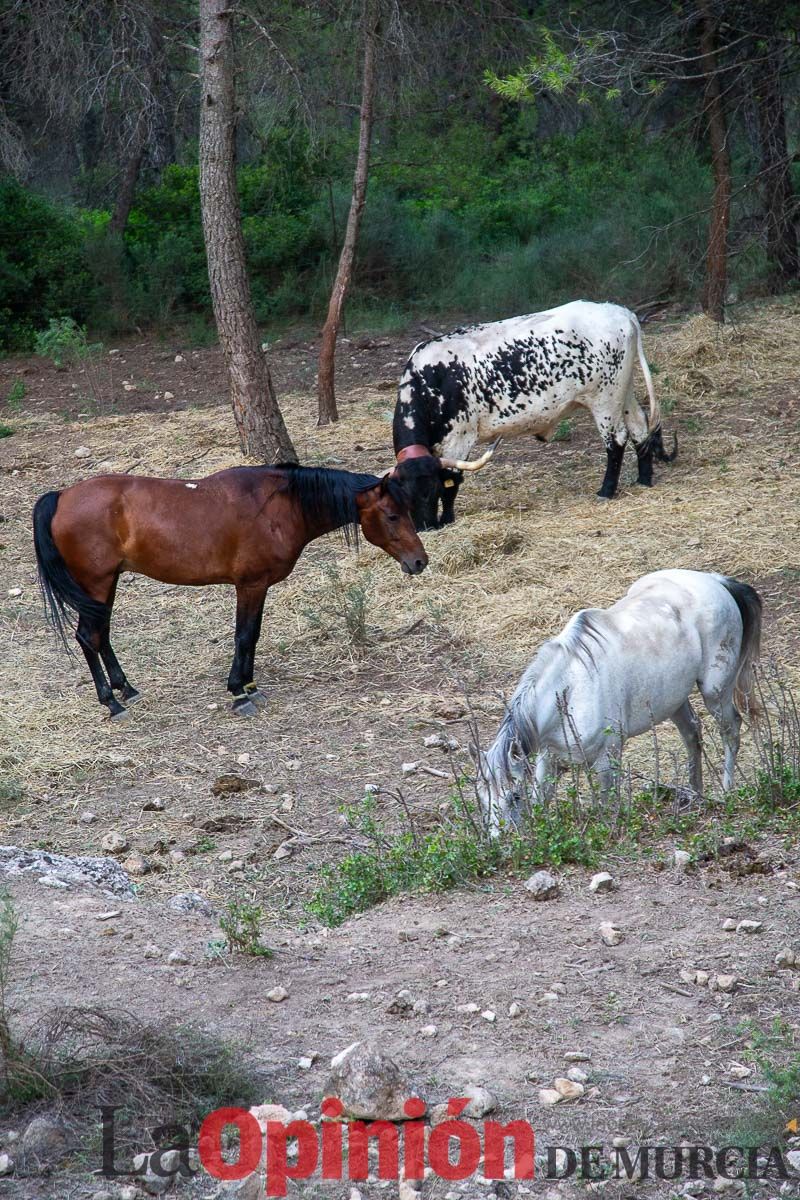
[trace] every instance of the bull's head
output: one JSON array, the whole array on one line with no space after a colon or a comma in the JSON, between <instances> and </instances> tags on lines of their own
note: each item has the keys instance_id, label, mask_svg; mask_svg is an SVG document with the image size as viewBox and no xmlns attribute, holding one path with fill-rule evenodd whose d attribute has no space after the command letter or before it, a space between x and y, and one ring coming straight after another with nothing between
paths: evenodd
<instances>
[{"instance_id":1,"label":"bull's head","mask_svg":"<svg viewBox=\"0 0 800 1200\"><path fill-rule=\"evenodd\" d=\"M411 513L418 531L436 529L453 522L455 500L465 472L477 471L487 464L499 444L499 440L478 459L474 461L435 457L426 447L408 447L398 453L398 461L393 472L394 476L403 486L407 496ZM439 504L443 510L439 516Z\"/></svg>"}]
</instances>

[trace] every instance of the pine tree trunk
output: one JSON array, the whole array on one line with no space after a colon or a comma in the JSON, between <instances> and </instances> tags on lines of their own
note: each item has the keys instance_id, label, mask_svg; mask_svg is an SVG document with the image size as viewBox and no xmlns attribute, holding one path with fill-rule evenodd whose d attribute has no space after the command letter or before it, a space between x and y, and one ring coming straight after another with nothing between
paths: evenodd
<instances>
[{"instance_id":1,"label":"pine tree trunk","mask_svg":"<svg viewBox=\"0 0 800 1200\"><path fill-rule=\"evenodd\" d=\"M268 365L261 348L246 268L245 251L235 171L236 121L232 24L234 17L228 0L199 0L201 101L200 134L200 194L203 227L214 316L230 379L231 399L243 453L264 462L296 461L296 454L277 403Z\"/></svg>"},{"instance_id":2,"label":"pine tree trunk","mask_svg":"<svg viewBox=\"0 0 800 1200\"><path fill-rule=\"evenodd\" d=\"M782 52L778 46L774 46L756 81L756 104L758 116L761 153L761 180L763 192L767 256L772 290L781 292L787 283L797 278L799 269L797 236L794 221L796 202L793 190L787 144L784 98L781 83Z\"/></svg>"},{"instance_id":3,"label":"pine tree trunk","mask_svg":"<svg viewBox=\"0 0 800 1200\"><path fill-rule=\"evenodd\" d=\"M109 226L109 231L115 235L123 235L126 229L135 194L137 183L145 149L145 123L142 118L138 124L131 147L131 154L123 174Z\"/></svg>"},{"instance_id":4,"label":"pine tree trunk","mask_svg":"<svg viewBox=\"0 0 800 1200\"><path fill-rule=\"evenodd\" d=\"M703 68L706 75L704 110L708 129L714 185L709 228L703 306L704 312L715 321L723 324L725 317L725 302L727 287L727 256L731 193L731 168L725 111L716 55L716 28L708 2L701 5L703 15L700 38Z\"/></svg>"},{"instance_id":5,"label":"pine tree trunk","mask_svg":"<svg viewBox=\"0 0 800 1200\"><path fill-rule=\"evenodd\" d=\"M372 127L373 123L378 31L378 12L375 0L364 0L363 20L364 38L364 52L358 152L354 177L352 197L344 239L325 324L323 328L318 371L318 425L323 426L339 419L335 396L335 360L336 346L343 308L350 285L361 220L365 204L368 179Z\"/></svg>"}]
</instances>

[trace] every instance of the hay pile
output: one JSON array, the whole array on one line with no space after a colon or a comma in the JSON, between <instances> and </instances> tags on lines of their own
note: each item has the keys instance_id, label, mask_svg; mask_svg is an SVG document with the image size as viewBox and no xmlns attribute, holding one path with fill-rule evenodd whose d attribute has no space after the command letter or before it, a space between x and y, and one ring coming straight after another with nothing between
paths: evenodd
<instances>
[{"instance_id":1,"label":"hay pile","mask_svg":"<svg viewBox=\"0 0 800 1200\"><path fill-rule=\"evenodd\" d=\"M645 331L647 352L663 374L663 382L672 393L702 398L713 404L749 389L791 381L797 383L800 376L797 345L800 322L800 300L790 299L733 313L724 326L702 314L691 317L673 329L661 331L659 336L651 337L651 327Z\"/></svg>"}]
</instances>

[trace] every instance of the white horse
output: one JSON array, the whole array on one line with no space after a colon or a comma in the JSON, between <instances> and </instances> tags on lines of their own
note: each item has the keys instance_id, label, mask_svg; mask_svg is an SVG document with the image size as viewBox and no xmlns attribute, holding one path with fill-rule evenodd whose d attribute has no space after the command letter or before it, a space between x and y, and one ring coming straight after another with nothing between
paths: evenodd
<instances>
[{"instance_id":1,"label":"white horse","mask_svg":"<svg viewBox=\"0 0 800 1200\"><path fill-rule=\"evenodd\" d=\"M492 746L485 755L478 750L478 792L487 825L495 835L502 825L518 825L528 795L541 802L552 793L554 768L567 763L594 768L603 799L609 795L625 741L670 718L676 725L689 754L689 782L694 793L702 793L701 726L688 698L696 685L719 727L724 747L724 790L732 788L743 711L756 718L753 667L759 656L762 604L759 594L747 584L718 574L676 569L650 573L634 583L624 597L607 609L585 609L572 617L560 634L543 645L522 677Z\"/></svg>"}]
</instances>

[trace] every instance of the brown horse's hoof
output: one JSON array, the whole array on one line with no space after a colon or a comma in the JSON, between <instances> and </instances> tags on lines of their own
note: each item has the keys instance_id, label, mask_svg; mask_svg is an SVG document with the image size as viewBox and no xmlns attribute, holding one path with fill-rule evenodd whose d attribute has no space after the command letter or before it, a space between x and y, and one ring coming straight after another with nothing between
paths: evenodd
<instances>
[{"instance_id":1,"label":"brown horse's hoof","mask_svg":"<svg viewBox=\"0 0 800 1200\"><path fill-rule=\"evenodd\" d=\"M235 700L232 706L232 712L239 717L253 717L257 715L258 711L256 706L250 699L246 697Z\"/></svg>"}]
</instances>

